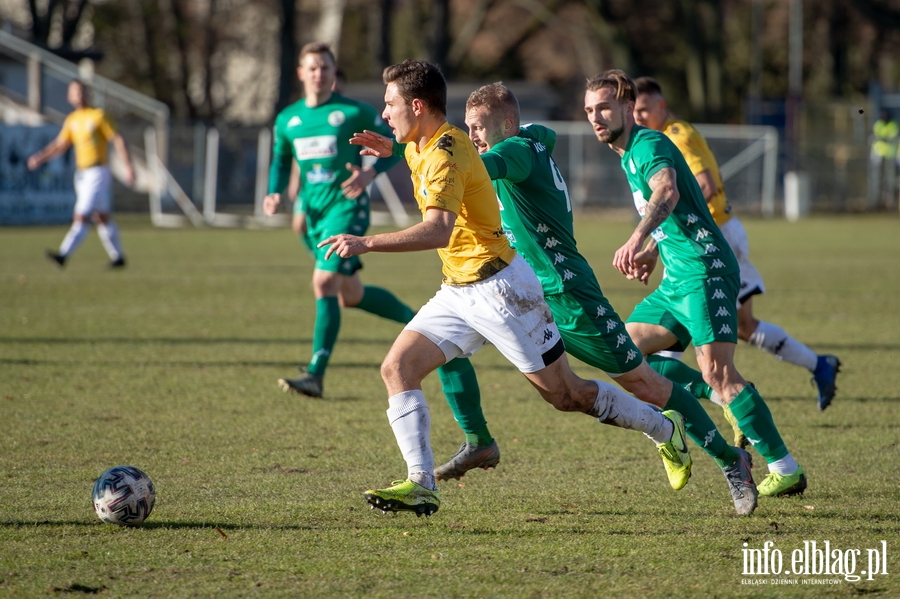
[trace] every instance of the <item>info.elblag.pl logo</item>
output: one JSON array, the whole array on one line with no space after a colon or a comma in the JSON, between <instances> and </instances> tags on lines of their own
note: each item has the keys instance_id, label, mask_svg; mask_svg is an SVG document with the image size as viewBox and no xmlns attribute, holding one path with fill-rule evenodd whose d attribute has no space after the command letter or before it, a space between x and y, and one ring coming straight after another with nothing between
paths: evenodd
<instances>
[{"instance_id":1,"label":"info.elblag.pl logo","mask_svg":"<svg viewBox=\"0 0 900 599\"><path fill-rule=\"evenodd\" d=\"M782 578L772 580L765 578L744 579L741 584L841 584L841 579L822 577L840 577L849 582L856 582L862 579L872 581L875 577L887 575L888 547L886 541L882 540L873 548L852 548L844 549L832 546L831 541L820 542L813 540L803 542L802 546L785 552L775 547L776 543L772 541L766 541L761 548L751 548L747 542L743 543L743 575L750 577L801 577L792 579ZM819 578L801 578L811 576Z\"/></svg>"}]
</instances>

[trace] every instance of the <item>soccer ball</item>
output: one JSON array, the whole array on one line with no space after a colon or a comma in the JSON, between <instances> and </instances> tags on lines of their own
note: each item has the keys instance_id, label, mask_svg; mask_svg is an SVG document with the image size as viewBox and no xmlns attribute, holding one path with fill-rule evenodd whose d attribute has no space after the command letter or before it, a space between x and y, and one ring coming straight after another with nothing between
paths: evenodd
<instances>
[{"instance_id":1,"label":"soccer ball","mask_svg":"<svg viewBox=\"0 0 900 599\"><path fill-rule=\"evenodd\" d=\"M154 485L148 476L138 468L131 466L119 466L103 472L95 482L92 493L94 509L102 521L115 524L135 526L141 524L151 513L155 500L155 490Z\"/></svg>"}]
</instances>

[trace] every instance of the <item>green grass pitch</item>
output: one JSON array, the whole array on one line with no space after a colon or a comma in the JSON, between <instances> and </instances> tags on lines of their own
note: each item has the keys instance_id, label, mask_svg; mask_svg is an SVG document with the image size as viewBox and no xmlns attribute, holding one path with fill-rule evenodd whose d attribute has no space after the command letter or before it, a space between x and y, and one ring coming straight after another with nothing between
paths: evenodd
<instances>
[{"instance_id":1,"label":"green grass pitch","mask_svg":"<svg viewBox=\"0 0 900 599\"><path fill-rule=\"evenodd\" d=\"M311 262L288 231L154 230L140 218L122 218L122 239L130 265L112 272L94 233L61 271L43 257L44 248L56 248L65 227L0 229L0 596L40 597L76 593L113 597L704 597L900 597L900 266L900 221L894 216L815 217L799 223L748 220L752 255L770 290L755 302L757 316L776 323L820 353L836 353L844 363L837 398L828 410L818 413L809 373L742 344L737 350L736 365L766 398L789 448L807 470L810 487L804 496L762 500L752 518L736 517L721 472L697 448L692 481L680 492L671 491L651 442L639 434L603 426L583 415L556 413L492 347L475 355L488 421L502 449L501 465L440 486L444 505L432 519L370 511L361 491L405 477L405 468L385 416L387 402L378 367L400 326L348 309L326 382L324 401L282 394L274 384L308 359L315 303L309 285ZM108 467L135 464L153 478L158 492L155 509L143 527L131 529L100 523L89 498L94 479ZM875 576L745 576L745 549L762 549L770 540L790 571L793 552L811 541L836 549L847 570L857 549L855 575L867 568L867 550L887 548L887 562ZM587 215L577 219L576 234L612 304L625 316L648 289L618 276L609 263L634 226L629 219ZM441 281L435 252L365 256L364 281L388 287L416 308L430 297ZM462 437L432 375L423 383L432 411L432 444L439 463L454 453ZM726 438L731 436L719 408L708 406ZM588 378L604 375L573 361L576 371ZM763 459L755 454L757 481L766 473Z\"/></svg>"}]
</instances>

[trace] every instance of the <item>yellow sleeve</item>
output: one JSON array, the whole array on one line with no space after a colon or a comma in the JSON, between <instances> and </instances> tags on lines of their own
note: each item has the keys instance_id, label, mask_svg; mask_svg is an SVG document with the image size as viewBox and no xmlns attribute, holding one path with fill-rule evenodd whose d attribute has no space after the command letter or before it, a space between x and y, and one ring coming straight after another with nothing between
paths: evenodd
<instances>
[{"instance_id":1,"label":"yellow sleeve","mask_svg":"<svg viewBox=\"0 0 900 599\"><path fill-rule=\"evenodd\" d=\"M116 129L111 117L104 112L101 117L98 127L98 131L101 136L108 141L112 139L117 134Z\"/></svg>"},{"instance_id":2,"label":"yellow sleeve","mask_svg":"<svg viewBox=\"0 0 900 599\"><path fill-rule=\"evenodd\" d=\"M670 137L681 152L691 171L695 176L700 173L710 168L705 162L701 151L692 143L694 136L686 133L677 133Z\"/></svg>"},{"instance_id":3,"label":"yellow sleeve","mask_svg":"<svg viewBox=\"0 0 900 599\"><path fill-rule=\"evenodd\" d=\"M73 142L71 128L71 116L67 116L65 120L57 137L57 139L63 142L67 143L71 145Z\"/></svg>"},{"instance_id":4,"label":"yellow sleeve","mask_svg":"<svg viewBox=\"0 0 900 599\"><path fill-rule=\"evenodd\" d=\"M457 160L441 157L430 165L424 175L424 179L421 183L425 191L425 197L424 208L435 207L448 210L458 215L462 209L463 198L465 186L463 175Z\"/></svg>"}]
</instances>

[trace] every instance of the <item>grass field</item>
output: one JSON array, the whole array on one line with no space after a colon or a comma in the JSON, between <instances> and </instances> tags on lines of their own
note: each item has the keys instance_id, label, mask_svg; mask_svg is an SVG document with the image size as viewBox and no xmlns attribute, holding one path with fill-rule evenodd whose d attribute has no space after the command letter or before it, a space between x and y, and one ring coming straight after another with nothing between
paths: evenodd
<instances>
[{"instance_id":1,"label":"grass field","mask_svg":"<svg viewBox=\"0 0 900 599\"><path fill-rule=\"evenodd\" d=\"M0 229L0 596L42 597L64 593L160 597L793 597L900 596L900 397L899 220L885 216L815 218L799 223L747 221L752 250L770 291L756 302L757 316L777 323L819 352L836 353L844 363L837 400L819 414L809 373L747 346L738 347L736 364L765 396L789 447L808 472L810 487L803 497L763 499L752 518L737 518L719 469L697 449L692 483L673 493L651 443L640 434L599 425L584 415L555 413L492 347L475 355L489 423L504 452L500 468L441 485L443 506L431 520L367 510L361 491L406 475L384 412L388 404L377 369L399 326L348 310L326 383L326 400L283 395L274 382L308 359L314 306L309 286L310 262L288 231L157 230L137 219L121 221L129 267L113 273L94 234L61 272L43 257L44 247L57 247L65 228ZM783 571L792 568L791 554L809 540L841 551L845 563L860 550L854 573L867 569L867 549L887 549L886 576L746 576L743 548L762 549L768 540L783 554ZM158 495L154 512L140 529L100 523L91 509L90 490L99 472L119 464L137 465L155 479ZM608 263L630 231L630 220L579 218L576 235L614 306L625 316L647 290L618 276ZM440 284L439 265L434 253L367 256L364 279L389 287L415 307L427 300ZM453 454L462 438L432 376L424 382L433 420L432 444L439 462ZM729 431L719 408L709 410L723 432ZM583 376L603 376L580 363L574 366ZM757 481L766 469L757 454Z\"/></svg>"}]
</instances>

